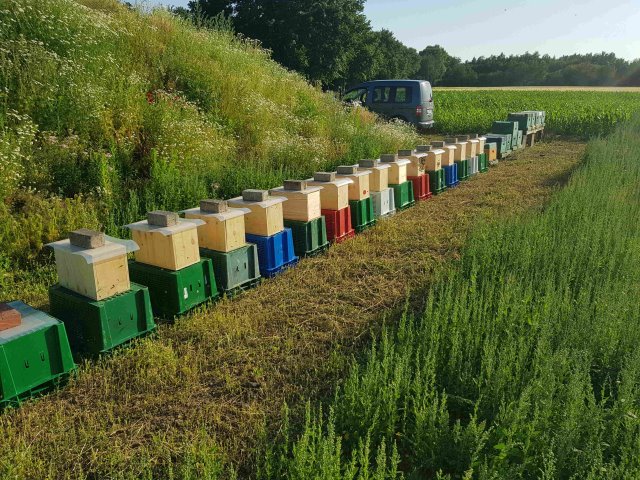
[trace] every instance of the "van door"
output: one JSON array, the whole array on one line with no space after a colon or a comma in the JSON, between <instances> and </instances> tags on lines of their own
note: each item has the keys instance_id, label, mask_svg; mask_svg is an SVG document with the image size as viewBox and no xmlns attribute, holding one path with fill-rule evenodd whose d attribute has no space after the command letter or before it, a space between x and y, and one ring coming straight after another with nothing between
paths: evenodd
<instances>
[{"instance_id":1,"label":"van door","mask_svg":"<svg viewBox=\"0 0 640 480\"><path fill-rule=\"evenodd\" d=\"M414 87L410 85L399 85L395 87L393 106L394 113L390 116L402 118L405 121L412 123L416 121L416 103L414 99Z\"/></svg>"},{"instance_id":2,"label":"van door","mask_svg":"<svg viewBox=\"0 0 640 480\"><path fill-rule=\"evenodd\" d=\"M371 110L383 116L387 117L391 116L393 106L392 101L393 97L395 94L393 87L386 85L376 85L372 87L372 91L370 96L371 102L369 105Z\"/></svg>"}]
</instances>

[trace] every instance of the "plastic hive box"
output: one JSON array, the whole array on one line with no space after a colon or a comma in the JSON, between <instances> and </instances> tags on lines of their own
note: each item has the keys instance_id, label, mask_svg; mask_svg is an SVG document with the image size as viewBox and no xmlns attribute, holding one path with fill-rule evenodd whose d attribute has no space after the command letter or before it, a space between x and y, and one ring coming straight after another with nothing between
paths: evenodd
<instances>
[{"instance_id":1,"label":"plastic hive box","mask_svg":"<svg viewBox=\"0 0 640 480\"><path fill-rule=\"evenodd\" d=\"M212 262L210 258L201 258L197 263L176 271L164 269L134 261L130 261L129 270L132 281L145 286L149 289L150 298L154 314L159 317L169 319L187 312L198 305L210 300L217 298L219 294L214 273Z\"/></svg>"},{"instance_id":2,"label":"plastic hive box","mask_svg":"<svg viewBox=\"0 0 640 480\"><path fill-rule=\"evenodd\" d=\"M454 165L444 166L443 168L445 175L445 183L447 188L451 188L455 187L459 184L458 173L458 165L454 163Z\"/></svg>"},{"instance_id":3,"label":"plastic hive box","mask_svg":"<svg viewBox=\"0 0 640 480\"><path fill-rule=\"evenodd\" d=\"M307 222L288 220L285 219L285 227L290 228L293 236L294 251L297 256L310 256L320 253L328 248L329 244L327 237L326 219L323 215L318 218Z\"/></svg>"},{"instance_id":4,"label":"plastic hive box","mask_svg":"<svg viewBox=\"0 0 640 480\"><path fill-rule=\"evenodd\" d=\"M327 237L330 242L340 243L355 236L355 231L352 226L351 219L351 210L349 205L348 207L338 210L322 210L322 215L325 217L327 230Z\"/></svg>"},{"instance_id":5,"label":"plastic hive box","mask_svg":"<svg viewBox=\"0 0 640 480\"><path fill-rule=\"evenodd\" d=\"M433 171L428 171L429 178L430 182L430 189L433 194L438 195L446 190L445 173L441 167L440 169Z\"/></svg>"},{"instance_id":6,"label":"plastic hive box","mask_svg":"<svg viewBox=\"0 0 640 480\"><path fill-rule=\"evenodd\" d=\"M396 213L394 193L392 188L386 188L386 190L371 192L371 198L373 203L374 215L376 219L390 216Z\"/></svg>"},{"instance_id":7,"label":"plastic hive box","mask_svg":"<svg viewBox=\"0 0 640 480\"><path fill-rule=\"evenodd\" d=\"M99 301L95 301L78 294L59 285L50 286L49 294L51 314L64 323L73 354L79 356L95 356L109 351L135 338L143 336L156 329L148 289L132 282L130 291Z\"/></svg>"},{"instance_id":8,"label":"plastic hive box","mask_svg":"<svg viewBox=\"0 0 640 480\"><path fill-rule=\"evenodd\" d=\"M250 288L258 283L261 277L258 259L258 252L256 244L246 244L244 246L228 252L224 252L200 248L201 256L212 259L215 278L218 289L228 295L232 295L240 291Z\"/></svg>"},{"instance_id":9,"label":"plastic hive box","mask_svg":"<svg viewBox=\"0 0 640 480\"><path fill-rule=\"evenodd\" d=\"M413 177L409 177L409 179L413 184L414 201L419 201L426 200L432 197L432 193L430 187L430 181L429 174L425 173L425 174Z\"/></svg>"},{"instance_id":10,"label":"plastic hive box","mask_svg":"<svg viewBox=\"0 0 640 480\"><path fill-rule=\"evenodd\" d=\"M394 200L397 211L406 209L412 206L415 202L413 190L413 183L409 180L408 180L400 184L390 184L389 186L393 189L394 193Z\"/></svg>"},{"instance_id":11,"label":"plastic hive box","mask_svg":"<svg viewBox=\"0 0 640 480\"><path fill-rule=\"evenodd\" d=\"M268 278L275 276L286 268L293 266L298 262L298 258L295 254L294 249L293 236L290 228L284 228L282 231L270 236L264 236L248 234L246 236L247 242L255 244L258 250L258 258L261 275Z\"/></svg>"},{"instance_id":12,"label":"plastic hive box","mask_svg":"<svg viewBox=\"0 0 640 480\"><path fill-rule=\"evenodd\" d=\"M51 316L19 301L6 304L20 313L22 318L20 325L0 332L0 408L20 404L22 400L31 398L52 389L66 381L69 375L75 368L69 342L64 324Z\"/></svg>"},{"instance_id":13,"label":"plastic hive box","mask_svg":"<svg viewBox=\"0 0 640 480\"><path fill-rule=\"evenodd\" d=\"M374 212L373 202L369 195L368 198L360 200L350 200L349 205L350 203L351 217L352 225L357 234L372 226L376 223Z\"/></svg>"}]
</instances>

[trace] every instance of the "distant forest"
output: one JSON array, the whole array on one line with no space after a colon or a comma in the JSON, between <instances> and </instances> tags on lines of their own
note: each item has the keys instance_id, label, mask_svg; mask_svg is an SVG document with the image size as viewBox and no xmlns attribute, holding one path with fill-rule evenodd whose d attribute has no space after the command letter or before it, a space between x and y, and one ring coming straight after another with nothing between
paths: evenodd
<instances>
[{"instance_id":1,"label":"distant forest","mask_svg":"<svg viewBox=\"0 0 640 480\"><path fill-rule=\"evenodd\" d=\"M429 80L434 86L520 86L555 85L578 86L640 86L640 59L630 62L607 53L555 57L533 53L518 55L493 55L464 62L450 55L439 45L428 46L420 52L403 44L388 30L374 31L364 13L364 0L213 0L192 0L188 9L174 8L174 13L202 22L203 18L213 19L218 25L225 25L244 37L257 40L266 48L272 51L273 58L286 67L299 72L313 82L320 84L323 88L340 90L366 80L389 78L415 78Z\"/></svg>"}]
</instances>

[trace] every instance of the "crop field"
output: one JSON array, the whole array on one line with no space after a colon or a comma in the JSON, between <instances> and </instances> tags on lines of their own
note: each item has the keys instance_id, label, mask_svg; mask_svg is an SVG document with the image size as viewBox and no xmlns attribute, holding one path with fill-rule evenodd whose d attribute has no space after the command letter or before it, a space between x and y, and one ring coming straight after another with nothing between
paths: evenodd
<instances>
[{"instance_id":1,"label":"crop field","mask_svg":"<svg viewBox=\"0 0 640 480\"><path fill-rule=\"evenodd\" d=\"M76 355L77 368L61 386L31 399L33 384L25 392L25 401L0 411L0 478L21 480L220 480L615 479L640 477L640 89L435 89L436 128L426 136L399 122L387 122L364 109L347 106L269 58L269 52L213 23L197 26L166 11L129 8L118 0L0 0L0 303L17 299L55 315L48 288L60 281L51 251L43 246L83 227L124 238L131 234L124 226L157 209L175 212L198 205L203 198L227 199L247 189L273 189L285 181L443 138L443 133L484 133L511 111L545 110L547 136L532 147L519 149L484 172L411 207L271 278L237 296L212 297L170 322L157 317L158 329L88 359ZM114 332L135 315L124 308L111 318ZM134 255L120 254L121 272ZM17 370L34 366L20 359ZM189 245L199 255L197 240Z\"/></svg>"},{"instance_id":2,"label":"crop field","mask_svg":"<svg viewBox=\"0 0 640 480\"><path fill-rule=\"evenodd\" d=\"M460 133L470 131L488 132L495 118L505 118L509 112L528 110L546 110L546 128L548 133L588 138L609 133L621 122L629 120L634 112L640 111L640 91L612 91L571 89L566 91L554 88L540 90L536 89L436 89L434 93L436 130L445 133Z\"/></svg>"}]
</instances>

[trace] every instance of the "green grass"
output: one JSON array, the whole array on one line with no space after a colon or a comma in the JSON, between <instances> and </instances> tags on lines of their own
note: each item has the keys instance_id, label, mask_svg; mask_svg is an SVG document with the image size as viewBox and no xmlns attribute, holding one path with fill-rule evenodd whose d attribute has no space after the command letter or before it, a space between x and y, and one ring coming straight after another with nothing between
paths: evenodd
<instances>
[{"instance_id":1,"label":"green grass","mask_svg":"<svg viewBox=\"0 0 640 480\"><path fill-rule=\"evenodd\" d=\"M640 119L636 119L616 131L609 139L591 141L584 164L541 214L478 230L463 250L460 262L430 289L422 315L406 315L390 325L362 361L354 361L350 374L337 387L335 398L324 410L309 409L302 432L285 424L280 442L267 453L261 478L315 479L422 478L542 478L619 479L640 477L640 307L640 162Z\"/></svg>"},{"instance_id":2,"label":"green grass","mask_svg":"<svg viewBox=\"0 0 640 480\"><path fill-rule=\"evenodd\" d=\"M539 90L515 91L511 90L436 90L434 94L436 130L448 133L463 133L474 131L485 133L489 132L493 121L506 119L508 113L525 110L546 110L546 126L549 133L586 138L611 133L619 123L630 119L634 112L640 110L640 92L567 91Z\"/></svg>"},{"instance_id":3,"label":"green grass","mask_svg":"<svg viewBox=\"0 0 640 480\"><path fill-rule=\"evenodd\" d=\"M409 129L381 122L365 111L350 109L271 60L268 53L251 42L238 39L221 25L202 30L163 11L145 12L128 9L115 0L0 0L0 237L0 287L16 291L16 271L42 263L42 244L65 236L68 231L81 226L105 229L109 234L124 235L121 226L142 217L146 211L157 208L176 210L193 206L204 197L231 197L245 188L274 188L288 177L299 178L340 163L354 164L357 160L418 143L417 135Z\"/></svg>"}]
</instances>

